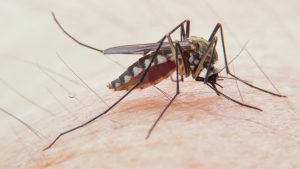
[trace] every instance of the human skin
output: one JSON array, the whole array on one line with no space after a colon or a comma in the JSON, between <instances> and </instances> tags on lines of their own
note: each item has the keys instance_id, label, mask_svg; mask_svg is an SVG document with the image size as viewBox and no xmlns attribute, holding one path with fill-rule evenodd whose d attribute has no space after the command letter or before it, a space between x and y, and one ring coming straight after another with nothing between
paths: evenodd
<instances>
[{"instance_id":1,"label":"human skin","mask_svg":"<svg viewBox=\"0 0 300 169\"><path fill-rule=\"evenodd\" d=\"M5 114L0 114L0 168L189 168L300 168L299 129L299 41L298 20L299 12L296 8L300 3L296 1L235 1L208 1L215 14L204 1L172 2L142 2L138 5L134 2L116 4L110 1L83 1L62 3L55 1L49 3L32 0L25 4L20 3L1 2L2 11L7 14L3 19L1 38L0 75L2 79L28 98L57 116L52 115L31 104L12 91L5 84L0 84L1 107L18 117L41 133L46 139L41 140L21 124ZM191 19L191 35L208 37L218 21L223 23L227 54L230 60L239 52L244 44L249 40L246 47L280 92L288 97L284 99L267 94L238 83L241 94L246 104L261 108L263 112L243 107L216 95L210 88L189 78L180 84L180 93L156 127L148 140L145 139L148 131L169 101L163 94L153 87L134 91L110 112L89 125L61 137L50 149L43 151L60 133L77 126L103 112L107 107L99 98L83 85L57 57L56 51L64 60L107 104L111 105L126 93L106 89L106 84L120 75L125 70L98 52L82 47L63 34L53 20L51 11L55 12L59 21L68 32L82 42L101 49L122 45L155 42L184 19ZM258 86L277 93L245 51L234 62L234 69L237 76ZM219 82L224 88L219 91L237 100L242 101L235 81L227 79ZM121 55L108 56L126 67L136 61L141 56ZM176 84L167 79L156 86L173 97ZM48 68L47 72L69 91L76 94L74 99L69 98L69 94L38 68L36 62L43 68ZM218 68L224 66L220 40L217 49L219 56ZM60 77L52 72L58 73L79 83L79 85ZM64 105L67 109L55 100L48 90ZM19 11L8 10L10 6ZM224 71L221 76L227 76ZM233 73L232 64L230 68Z\"/></svg>"}]
</instances>

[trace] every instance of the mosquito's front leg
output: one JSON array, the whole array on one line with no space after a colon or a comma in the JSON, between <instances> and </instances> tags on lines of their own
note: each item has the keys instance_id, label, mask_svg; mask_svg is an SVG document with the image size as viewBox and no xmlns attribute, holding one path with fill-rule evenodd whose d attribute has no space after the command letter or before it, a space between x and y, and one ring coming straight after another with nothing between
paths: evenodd
<instances>
[{"instance_id":1,"label":"mosquito's front leg","mask_svg":"<svg viewBox=\"0 0 300 169\"><path fill-rule=\"evenodd\" d=\"M251 87L264 92L267 93L271 94L275 96L282 97L287 97L280 94L277 94L266 90L255 86L250 84L243 80L237 77L231 73L228 67L227 57L226 52L224 38L222 24L220 23L218 23L214 29L209 39L209 42L213 40L214 37L215 39L215 36L218 30L220 29L221 38L222 42L224 57L225 63L226 73L238 80Z\"/></svg>"},{"instance_id":2,"label":"mosquito's front leg","mask_svg":"<svg viewBox=\"0 0 300 169\"><path fill-rule=\"evenodd\" d=\"M229 72L229 76L230 75L236 79L249 86L258 90L262 91L266 93L268 93L275 96L280 97L288 97L283 95L282 95L271 92L261 88L255 86L241 79Z\"/></svg>"},{"instance_id":3,"label":"mosquito's front leg","mask_svg":"<svg viewBox=\"0 0 300 169\"><path fill-rule=\"evenodd\" d=\"M200 73L203 68L204 61L205 61L207 56L208 56L209 51L213 48L215 43L217 42L218 38L216 37L214 37L210 43L207 49L207 51L206 51L198 65L196 70L195 73L192 74L192 75L194 79L199 76ZM213 52L215 49L214 47ZM207 73L209 70L208 68L208 70ZM206 81L207 83L207 80Z\"/></svg>"},{"instance_id":4,"label":"mosquito's front leg","mask_svg":"<svg viewBox=\"0 0 300 169\"><path fill-rule=\"evenodd\" d=\"M214 45L212 49L213 49L212 52L212 53L209 64L207 70L204 81L204 84L207 84L208 79L208 75L211 69L210 70L212 62L214 58L214 54L217 43L217 38L214 43ZM212 83L215 88L216 88L214 84L215 83ZM211 43L213 43L212 41ZM209 52L209 49L208 50Z\"/></svg>"},{"instance_id":5,"label":"mosquito's front leg","mask_svg":"<svg viewBox=\"0 0 300 169\"><path fill-rule=\"evenodd\" d=\"M229 71L227 59L225 44L224 40L223 31L222 24L220 23L218 23L215 27L208 41L210 42L215 36L218 30L220 29L221 38L222 42L224 56L226 71L226 72L228 75L230 71Z\"/></svg>"}]
</instances>

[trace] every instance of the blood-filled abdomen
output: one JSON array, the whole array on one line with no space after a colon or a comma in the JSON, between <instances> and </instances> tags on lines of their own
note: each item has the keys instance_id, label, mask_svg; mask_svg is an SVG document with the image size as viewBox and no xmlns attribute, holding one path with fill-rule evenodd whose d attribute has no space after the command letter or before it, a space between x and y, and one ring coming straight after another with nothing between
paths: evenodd
<instances>
[{"instance_id":1,"label":"blood-filled abdomen","mask_svg":"<svg viewBox=\"0 0 300 169\"><path fill-rule=\"evenodd\" d=\"M164 55L157 55L150 67L148 72L145 77L143 82L141 84L137 86L137 88L142 89L156 84L169 77L176 69L176 65L173 57L172 54L168 54ZM133 64L121 75L115 80L108 84L108 88L113 89L118 91L121 90L129 90L133 88L139 81L143 75L147 68L152 58L151 59L151 54L148 54L139 59L138 61Z\"/></svg>"}]
</instances>

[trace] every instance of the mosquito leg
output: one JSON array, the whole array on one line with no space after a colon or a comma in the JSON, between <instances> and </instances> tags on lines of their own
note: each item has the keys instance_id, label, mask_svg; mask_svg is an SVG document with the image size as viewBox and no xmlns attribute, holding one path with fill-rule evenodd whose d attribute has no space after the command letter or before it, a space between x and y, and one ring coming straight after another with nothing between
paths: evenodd
<instances>
[{"instance_id":1,"label":"mosquito leg","mask_svg":"<svg viewBox=\"0 0 300 169\"><path fill-rule=\"evenodd\" d=\"M286 96L279 94L274 93L260 88L250 84L243 80L237 77L231 73L228 67L227 57L225 47L225 45L223 33L223 29L221 23L218 23L214 29L209 39L210 42L214 37L218 30L220 29L221 36L223 49L225 63L226 73L230 75L236 79L251 87L264 92L267 93L271 94L275 96L282 97L286 97Z\"/></svg>"},{"instance_id":2,"label":"mosquito leg","mask_svg":"<svg viewBox=\"0 0 300 169\"><path fill-rule=\"evenodd\" d=\"M55 21L60 28L67 36L73 40L78 43L78 44L93 50L103 53L103 50L98 49L85 44L80 42L65 31L59 23L55 16L55 15L52 11L52 15ZM117 64L121 66L122 68L123 66L114 60L107 56L104 56L107 58Z\"/></svg>"},{"instance_id":3,"label":"mosquito leg","mask_svg":"<svg viewBox=\"0 0 300 169\"><path fill-rule=\"evenodd\" d=\"M180 35L181 41L184 41L186 38L186 36L183 24L182 24L180 28L181 32L181 37Z\"/></svg>"},{"instance_id":4,"label":"mosquito leg","mask_svg":"<svg viewBox=\"0 0 300 169\"><path fill-rule=\"evenodd\" d=\"M190 20L187 20L186 23L186 38L189 38L190 28Z\"/></svg>"},{"instance_id":5,"label":"mosquito leg","mask_svg":"<svg viewBox=\"0 0 300 169\"><path fill-rule=\"evenodd\" d=\"M180 53L182 61L183 61L184 70L184 74L187 75L189 75L189 70L187 64L187 58L186 60L183 54L182 49L179 43L177 41L176 43L177 47L174 47L173 42L170 36L170 34L166 34L166 36L168 39L170 46L170 48L174 57L175 57L174 60L175 58L176 60L176 56L178 61L178 56L175 55L178 55L177 50L178 47L180 52ZM181 80L183 83L183 76L181 76ZM174 81L172 77L171 75L171 80Z\"/></svg>"},{"instance_id":6,"label":"mosquito leg","mask_svg":"<svg viewBox=\"0 0 300 169\"><path fill-rule=\"evenodd\" d=\"M227 99L232 101L242 106L254 109L261 111L262 111L262 110L256 107L245 104L235 100L225 95L213 87L209 84L207 84L208 86L216 92L218 93Z\"/></svg>"},{"instance_id":7,"label":"mosquito leg","mask_svg":"<svg viewBox=\"0 0 300 169\"><path fill-rule=\"evenodd\" d=\"M184 73L186 76L186 78L188 74L189 76L189 70L187 64L187 58L186 60L182 51L182 49L179 43L177 43L178 48L180 52L181 57L183 62L184 70L185 72ZM176 82L176 79L175 81L171 75L170 77L172 82ZM182 82L184 81L184 77L182 75L180 81ZM172 41L171 38L170 36L170 38L168 37L170 41ZM174 46L170 44L171 49L172 47Z\"/></svg>"},{"instance_id":8,"label":"mosquito leg","mask_svg":"<svg viewBox=\"0 0 300 169\"><path fill-rule=\"evenodd\" d=\"M44 150L51 148L54 143L62 136L75 130L81 128L97 119L108 112L121 101L128 95L139 85L142 83L149 70L151 66L151 65L156 57L161 46L166 37L167 36L164 36L161 41L152 58L148 66L138 83L130 90L123 96L117 101L102 113L93 118L85 123L81 125L67 131L62 133L47 147Z\"/></svg>"},{"instance_id":9,"label":"mosquito leg","mask_svg":"<svg viewBox=\"0 0 300 169\"><path fill-rule=\"evenodd\" d=\"M209 52L212 48L214 44L214 43L219 39L215 36L210 43L206 51L198 65L195 72L192 74L193 78L194 78L198 77L200 73L203 68L204 61L206 60L206 56L207 57Z\"/></svg>"},{"instance_id":10,"label":"mosquito leg","mask_svg":"<svg viewBox=\"0 0 300 169\"><path fill-rule=\"evenodd\" d=\"M170 48L172 52L173 56L176 61L177 64L178 60L178 54L177 52L178 44L177 40L175 43L175 47L174 48L173 42L170 36L170 34L166 34L166 36L168 39L170 46ZM177 79L176 80L178 83L178 76L177 78L178 74L178 70L176 66L177 73L176 74ZM179 87L177 92L179 93Z\"/></svg>"},{"instance_id":11,"label":"mosquito leg","mask_svg":"<svg viewBox=\"0 0 300 169\"><path fill-rule=\"evenodd\" d=\"M189 23L186 25L190 25L190 20L185 20L178 25L172 30L168 33L170 35L174 32L179 28L185 24L183 23ZM158 43L161 42L163 38L159 40ZM188 30L187 33L189 33L189 28L186 30ZM185 36L189 37L189 34L188 34Z\"/></svg>"},{"instance_id":12,"label":"mosquito leg","mask_svg":"<svg viewBox=\"0 0 300 169\"><path fill-rule=\"evenodd\" d=\"M218 23L215 27L208 41L210 42L215 36L218 30L220 29L221 36L223 49L225 64L226 69L226 73L229 74L230 72L228 66L227 57L226 52L224 39L223 34L222 24L220 23Z\"/></svg>"},{"instance_id":13,"label":"mosquito leg","mask_svg":"<svg viewBox=\"0 0 300 169\"><path fill-rule=\"evenodd\" d=\"M187 61L188 63L188 61L186 57L184 57L184 54L182 49L179 43L178 44L178 48L180 53L184 68L184 73L186 78L187 77L190 75L190 71L188 65ZM183 80L183 75L182 77L182 82Z\"/></svg>"},{"instance_id":14,"label":"mosquito leg","mask_svg":"<svg viewBox=\"0 0 300 169\"><path fill-rule=\"evenodd\" d=\"M260 88L248 83L248 82L245 81L239 78L231 73L228 74L230 75L236 79L249 86L258 90L262 91L266 93L268 93L275 96L280 97L288 97L283 95L282 95L271 92Z\"/></svg>"},{"instance_id":15,"label":"mosquito leg","mask_svg":"<svg viewBox=\"0 0 300 169\"><path fill-rule=\"evenodd\" d=\"M65 31L59 23L55 16L55 15L52 11L52 15L55 21L60 28L66 35L79 44L85 47L98 51L102 53L104 51L87 45L80 42L73 37Z\"/></svg>"},{"instance_id":16,"label":"mosquito leg","mask_svg":"<svg viewBox=\"0 0 300 169\"><path fill-rule=\"evenodd\" d=\"M186 20L186 30L184 30L184 26L182 23L181 30L181 41L185 40L184 41L188 38L189 38L190 28L190 20Z\"/></svg>"},{"instance_id":17,"label":"mosquito leg","mask_svg":"<svg viewBox=\"0 0 300 169\"><path fill-rule=\"evenodd\" d=\"M175 58L176 68L176 82L177 80L176 87L176 93L172 99L171 99L169 103L162 112L155 122L152 126L150 130L149 130L147 135L146 138L147 140L150 136L150 135L154 128L157 124L160 119L161 119L165 112L168 108L179 93L179 84L178 69L178 55L177 51L178 43L177 41L175 44L175 56L176 60Z\"/></svg>"},{"instance_id":18,"label":"mosquito leg","mask_svg":"<svg viewBox=\"0 0 300 169\"><path fill-rule=\"evenodd\" d=\"M214 45L212 53L209 64L207 70L204 81L204 84L206 84L208 79L208 74L210 70L212 62L214 58L214 53L217 43L217 39L214 43Z\"/></svg>"}]
</instances>

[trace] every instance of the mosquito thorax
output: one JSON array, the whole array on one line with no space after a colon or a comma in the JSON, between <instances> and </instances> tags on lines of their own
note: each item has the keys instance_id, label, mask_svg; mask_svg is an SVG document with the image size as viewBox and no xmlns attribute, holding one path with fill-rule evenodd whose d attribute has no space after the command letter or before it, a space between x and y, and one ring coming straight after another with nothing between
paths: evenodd
<instances>
[{"instance_id":1,"label":"mosquito thorax","mask_svg":"<svg viewBox=\"0 0 300 169\"><path fill-rule=\"evenodd\" d=\"M207 70L211 56L212 52L212 48L211 50L208 54L204 61L203 60L202 65L199 65L209 46L210 42L207 40L201 37L192 36L189 38L186 39L191 43L191 49L189 52L189 54L187 59L188 61L188 65L194 78L198 76L206 67ZM217 70L214 66L215 63L218 59L218 55L216 51L214 51L214 57L212 61L212 66L209 71L209 76L218 73L218 68ZM199 74L197 74L197 70L198 66L202 66L201 67Z\"/></svg>"},{"instance_id":2,"label":"mosquito thorax","mask_svg":"<svg viewBox=\"0 0 300 169\"><path fill-rule=\"evenodd\" d=\"M194 54L197 53L199 53L199 56L201 59L207 50L210 43L209 41L201 37L193 36L192 36L189 38L186 39L191 43L191 49L193 50ZM215 49L214 54L214 58L213 62L216 62L218 59L218 55ZM210 59L212 51L212 48L208 55L209 56L208 58Z\"/></svg>"}]
</instances>

